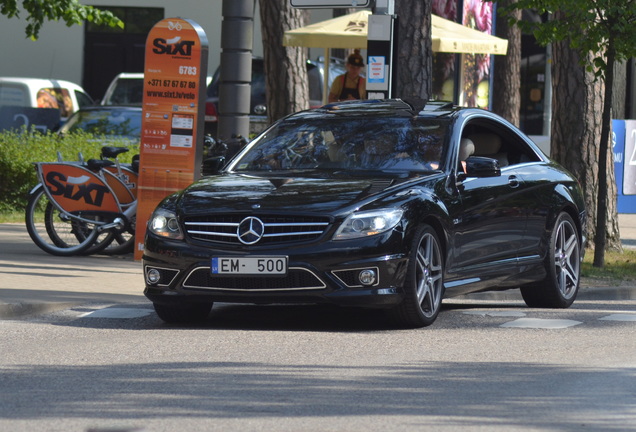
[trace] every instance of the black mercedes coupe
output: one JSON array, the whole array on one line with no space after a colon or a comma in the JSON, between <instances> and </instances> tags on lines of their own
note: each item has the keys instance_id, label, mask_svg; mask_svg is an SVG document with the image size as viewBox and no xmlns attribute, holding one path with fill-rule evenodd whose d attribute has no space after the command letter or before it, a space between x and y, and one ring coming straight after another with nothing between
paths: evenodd
<instances>
[{"instance_id":1,"label":"black mercedes coupe","mask_svg":"<svg viewBox=\"0 0 636 432\"><path fill-rule=\"evenodd\" d=\"M160 318L167 322L184 322L205 319L214 302L247 303L324 303L385 309L403 327L426 327L437 319L443 298L482 291L519 288L528 307L565 308L573 304L579 288L581 259L584 255L586 210L578 180L544 154L527 136L501 117L485 110L459 107L446 103L392 99L343 102L296 113L280 120L247 145L221 169L162 201L150 217L143 258L145 292Z\"/></svg>"}]
</instances>

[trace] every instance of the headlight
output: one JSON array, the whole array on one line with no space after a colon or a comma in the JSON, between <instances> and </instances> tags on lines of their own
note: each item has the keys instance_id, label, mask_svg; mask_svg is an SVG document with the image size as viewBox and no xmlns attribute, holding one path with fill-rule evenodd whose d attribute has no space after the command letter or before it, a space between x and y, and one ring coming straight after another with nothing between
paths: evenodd
<instances>
[{"instance_id":1,"label":"headlight","mask_svg":"<svg viewBox=\"0 0 636 432\"><path fill-rule=\"evenodd\" d=\"M159 236L177 240L183 239L184 237L180 229L175 213L171 211L161 208L157 208L153 213L148 224L148 229L153 233Z\"/></svg>"},{"instance_id":2,"label":"headlight","mask_svg":"<svg viewBox=\"0 0 636 432\"><path fill-rule=\"evenodd\" d=\"M394 228L400 220L403 214L403 210L399 209L385 209L353 213L346 219L334 235L334 240L343 240L371 236L385 232Z\"/></svg>"}]
</instances>

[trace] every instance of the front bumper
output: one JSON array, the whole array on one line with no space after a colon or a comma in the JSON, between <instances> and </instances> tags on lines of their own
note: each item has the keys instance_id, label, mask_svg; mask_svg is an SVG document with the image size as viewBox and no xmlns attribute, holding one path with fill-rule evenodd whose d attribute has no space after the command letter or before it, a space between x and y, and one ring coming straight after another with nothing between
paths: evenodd
<instances>
[{"instance_id":1,"label":"front bumper","mask_svg":"<svg viewBox=\"0 0 636 432\"><path fill-rule=\"evenodd\" d=\"M400 303L404 294L402 289L409 260L400 247L387 248L387 245L402 245L402 239L391 238L392 234L387 234L384 239L364 240L299 247L253 252L259 256L277 256L284 255L289 257L288 272L283 276L215 275L210 270L212 256L245 256L249 254L244 251L217 250L183 242L166 241L151 235L147 237L143 260L143 265L146 288L143 294L154 303L169 304L195 302L261 303L329 303L350 306L377 307L389 307ZM365 270L372 270L376 275L376 281L365 284L360 281L359 274ZM160 275L158 280L150 282L149 272L154 269Z\"/></svg>"}]
</instances>

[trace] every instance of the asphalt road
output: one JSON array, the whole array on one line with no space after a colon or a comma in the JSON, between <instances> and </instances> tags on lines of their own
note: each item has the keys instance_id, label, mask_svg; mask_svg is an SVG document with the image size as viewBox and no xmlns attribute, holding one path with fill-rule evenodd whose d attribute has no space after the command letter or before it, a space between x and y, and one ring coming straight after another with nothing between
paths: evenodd
<instances>
[{"instance_id":1,"label":"asphalt road","mask_svg":"<svg viewBox=\"0 0 636 432\"><path fill-rule=\"evenodd\" d=\"M0 224L0 319L17 318L38 314L88 302L102 301L121 302L143 302L143 276L140 262L132 260L132 255L117 257L94 256L65 258L48 255L32 243L23 224ZM623 246L636 249L636 214L620 214L619 219ZM622 296L623 286L616 295L606 290L605 295L615 295Z\"/></svg>"},{"instance_id":2,"label":"asphalt road","mask_svg":"<svg viewBox=\"0 0 636 432\"><path fill-rule=\"evenodd\" d=\"M310 306L217 306L204 324L186 327L169 326L159 321L148 303L86 304L22 320L0 320L0 430L13 432L56 431L396 431L425 430L454 431L628 431L636 428L636 300L579 300L568 310L528 309L517 299L458 299L447 303L433 327L414 330L392 330L375 312Z\"/></svg>"},{"instance_id":3,"label":"asphalt road","mask_svg":"<svg viewBox=\"0 0 636 432\"><path fill-rule=\"evenodd\" d=\"M426 329L395 330L377 312L321 306L286 306L216 305L207 321L197 326L180 327L163 324L142 294L141 265L129 258L97 257L60 258L49 256L29 243L22 225L0 225L0 299L19 319L0 319L0 431L95 431L411 431L631 431L636 430L636 289L632 286L605 286L585 284L572 308L562 310L527 309L517 292L475 295L446 301L436 324Z\"/></svg>"}]
</instances>

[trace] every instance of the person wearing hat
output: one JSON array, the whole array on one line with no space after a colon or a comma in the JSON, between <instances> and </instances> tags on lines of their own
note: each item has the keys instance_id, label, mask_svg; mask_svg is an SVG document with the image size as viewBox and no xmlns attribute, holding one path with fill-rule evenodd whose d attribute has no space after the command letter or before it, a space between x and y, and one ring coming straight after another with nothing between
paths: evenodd
<instances>
[{"instance_id":1,"label":"person wearing hat","mask_svg":"<svg viewBox=\"0 0 636 432\"><path fill-rule=\"evenodd\" d=\"M359 75L364 65L363 57L360 54L360 50L356 49L353 53L348 56L346 64L346 73L338 76L333 82L330 91L328 101L333 102L357 99L366 99L366 83L365 78Z\"/></svg>"}]
</instances>

